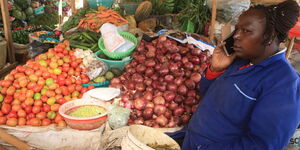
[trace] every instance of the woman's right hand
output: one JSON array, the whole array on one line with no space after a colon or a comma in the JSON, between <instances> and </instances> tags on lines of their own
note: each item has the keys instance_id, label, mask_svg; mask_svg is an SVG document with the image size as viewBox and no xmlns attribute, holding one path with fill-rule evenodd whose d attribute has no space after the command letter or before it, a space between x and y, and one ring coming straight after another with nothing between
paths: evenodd
<instances>
[{"instance_id":1,"label":"woman's right hand","mask_svg":"<svg viewBox=\"0 0 300 150\"><path fill-rule=\"evenodd\" d=\"M223 43L219 44L215 49L212 56L212 62L211 60L210 70L213 72L221 72L225 70L230 64L231 66L231 64L236 57L235 53L234 52L231 56L227 56L224 50L223 51L223 46L225 45L224 41Z\"/></svg>"}]
</instances>

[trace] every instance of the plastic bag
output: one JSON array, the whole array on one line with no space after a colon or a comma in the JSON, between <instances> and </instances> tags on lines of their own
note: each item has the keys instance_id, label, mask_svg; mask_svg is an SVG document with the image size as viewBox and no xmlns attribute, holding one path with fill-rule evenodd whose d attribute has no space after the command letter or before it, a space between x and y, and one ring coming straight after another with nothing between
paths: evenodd
<instances>
[{"instance_id":1,"label":"plastic bag","mask_svg":"<svg viewBox=\"0 0 300 150\"><path fill-rule=\"evenodd\" d=\"M107 72L108 68L106 64L102 61L97 59L94 53L90 50L85 50L85 51L81 49L76 49L75 53L73 54L78 58L82 58L83 60L83 66L80 66L87 69L87 71L86 73L90 80L91 80L99 76L103 75Z\"/></svg>"},{"instance_id":2,"label":"plastic bag","mask_svg":"<svg viewBox=\"0 0 300 150\"><path fill-rule=\"evenodd\" d=\"M122 36L120 36L117 30L117 27L109 23L105 23L105 25L104 23L100 29L103 39L104 45L106 49L107 50L113 52L127 42L125 40Z\"/></svg>"},{"instance_id":3,"label":"plastic bag","mask_svg":"<svg viewBox=\"0 0 300 150\"><path fill-rule=\"evenodd\" d=\"M217 19L219 22L226 23L230 22L232 20L235 22L237 20L233 20L233 19L237 19L237 15L238 17L243 11L247 10L250 6L250 0L238 0L240 1L234 0L218 0L217 3ZM212 0L208 0L206 1L209 7L212 8Z\"/></svg>"},{"instance_id":4,"label":"plastic bag","mask_svg":"<svg viewBox=\"0 0 300 150\"><path fill-rule=\"evenodd\" d=\"M108 112L108 122L111 128L113 129L117 129L123 127L127 125L130 114L130 110L119 106L117 105L112 105L112 109Z\"/></svg>"}]
</instances>

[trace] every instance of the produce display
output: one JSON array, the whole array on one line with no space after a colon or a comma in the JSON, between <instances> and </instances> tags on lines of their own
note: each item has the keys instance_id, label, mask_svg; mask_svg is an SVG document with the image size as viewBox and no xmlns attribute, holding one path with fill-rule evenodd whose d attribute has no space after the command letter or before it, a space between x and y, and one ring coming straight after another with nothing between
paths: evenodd
<instances>
[{"instance_id":1,"label":"produce display","mask_svg":"<svg viewBox=\"0 0 300 150\"><path fill-rule=\"evenodd\" d=\"M118 14L116 11L112 10L102 9L98 9L100 10L94 13L89 13L85 15L87 17L85 18L80 20L79 25L78 23L78 28L80 28L88 30L99 33L100 31L100 27L105 23L110 23L117 26L120 26L128 24L128 21Z\"/></svg>"},{"instance_id":2,"label":"produce display","mask_svg":"<svg viewBox=\"0 0 300 150\"><path fill-rule=\"evenodd\" d=\"M69 40L70 42L70 46L74 48L79 48L85 50L93 50L91 51L95 52L99 50L98 43L98 41L101 36L99 33L97 33L89 31L79 31L72 34L68 35L65 36L65 40Z\"/></svg>"},{"instance_id":3,"label":"produce display","mask_svg":"<svg viewBox=\"0 0 300 150\"><path fill-rule=\"evenodd\" d=\"M28 22L28 25L35 26L41 25L42 26L47 27L51 29L55 29L57 24L58 24L58 13L56 11L49 13L45 13L41 15L37 16L33 19Z\"/></svg>"},{"instance_id":4,"label":"produce display","mask_svg":"<svg viewBox=\"0 0 300 150\"><path fill-rule=\"evenodd\" d=\"M7 75L4 79L0 81L0 100L1 104L0 121L0 125L5 124L9 126L25 125L38 126L46 126L52 123L56 123L60 126L64 126L66 125L62 117L57 113L61 105L68 101L82 97L83 93L95 87L92 86L88 87L82 87L82 83L88 83L89 79L85 73L85 69L80 67L82 63L82 59L74 57L74 51L70 50L68 41L59 44L53 48L50 48L47 53L41 54L34 59L28 60L24 66L19 65Z\"/></svg>"},{"instance_id":5,"label":"produce display","mask_svg":"<svg viewBox=\"0 0 300 150\"><path fill-rule=\"evenodd\" d=\"M103 108L99 106L83 106L81 107L73 109L75 110L70 110L70 112L66 114L68 114L70 116L80 118L92 117L95 116L100 115L106 112L107 111Z\"/></svg>"},{"instance_id":6,"label":"produce display","mask_svg":"<svg viewBox=\"0 0 300 150\"><path fill-rule=\"evenodd\" d=\"M200 50L192 45L186 44L181 44L164 36L162 36L150 42L141 41L137 49L133 54L133 61L125 67L125 72L119 77L111 80L111 87L119 88L123 91L121 97L121 105L132 110L128 124L140 124L153 127L168 127L170 128L187 124L193 112L195 111L200 99L200 96L197 91L199 82L201 78L201 74L207 65L208 59L208 53Z\"/></svg>"}]
</instances>

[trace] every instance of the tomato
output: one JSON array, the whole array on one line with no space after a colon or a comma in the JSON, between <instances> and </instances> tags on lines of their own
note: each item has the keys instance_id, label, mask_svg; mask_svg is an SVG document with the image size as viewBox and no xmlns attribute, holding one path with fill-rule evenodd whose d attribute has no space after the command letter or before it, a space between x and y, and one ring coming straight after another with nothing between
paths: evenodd
<instances>
[{"instance_id":1,"label":"tomato","mask_svg":"<svg viewBox=\"0 0 300 150\"><path fill-rule=\"evenodd\" d=\"M35 118L35 114L33 113L31 113L27 115L26 118L28 120L33 119L31 118Z\"/></svg>"},{"instance_id":2,"label":"tomato","mask_svg":"<svg viewBox=\"0 0 300 150\"><path fill-rule=\"evenodd\" d=\"M42 120L42 126L47 126L51 124L51 120L46 118Z\"/></svg>"},{"instance_id":3,"label":"tomato","mask_svg":"<svg viewBox=\"0 0 300 150\"><path fill-rule=\"evenodd\" d=\"M52 105L56 102L56 98L54 97L50 97L49 99L48 97L47 103L48 105Z\"/></svg>"},{"instance_id":4,"label":"tomato","mask_svg":"<svg viewBox=\"0 0 300 150\"><path fill-rule=\"evenodd\" d=\"M30 106L34 104L34 102L33 98L28 98L24 101L27 106Z\"/></svg>"},{"instance_id":5,"label":"tomato","mask_svg":"<svg viewBox=\"0 0 300 150\"><path fill-rule=\"evenodd\" d=\"M6 123L6 125L14 127L18 124L18 120L15 118L9 118Z\"/></svg>"},{"instance_id":6,"label":"tomato","mask_svg":"<svg viewBox=\"0 0 300 150\"><path fill-rule=\"evenodd\" d=\"M11 110L11 105L5 103L3 104L2 105L1 110L3 114L9 114L9 113Z\"/></svg>"},{"instance_id":7,"label":"tomato","mask_svg":"<svg viewBox=\"0 0 300 150\"><path fill-rule=\"evenodd\" d=\"M19 109L17 112L17 116L21 118L23 117L24 119L26 117L26 113L23 109Z\"/></svg>"},{"instance_id":8,"label":"tomato","mask_svg":"<svg viewBox=\"0 0 300 150\"><path fill-rule=\"evenodd\" d=\"M28 89L32 90L37 84L36 82L29 82L27 86Z\"/></svg>"},{"instance_id":9,"label":"tomato","mask_svg":"<svg viewBox=\"0 0 300 150\"><path fill-rule=\"evenodd\" d=\"M61 104L61 105L67 102L66 99L62 97L62 98L57 99L57 103Z\"/></svg>"},{"instance_id":10,"label":"tomato","mask_svg":"<svg viewBox=\"0 0 300 150\"><path fill-rule=\"evenodd\" d=\"M69 92L71 93L75 91L76 85L74 84L72 84L67 87Z\"/></svg>"},{"instance_id":11,"label":"tomato","mask_svg":"<svg viewBox=\"0 0 300 150\"><path fill-rule=\"evenodd\" d=\"M49 111L47 114L47 118L50 119L52 119L56 118L56 113L53 111Z\"/></svg>"},{"instance_id":12,"label":"tomato","mask_svg":"<svg viewBox=\"0 0 300 150\"><path fill-rule=\"evenodd\" d=\"M75 71L80 73L82 70L80 67L76 67L75 70ZM81 63L81 59L79 59L80 63L76 62L79 64Z\"/></svg>"},{"instance_id":13,"label":"tomato","mask_svg":"<svg viewBox=\"0 0 300 150\"><path fill-rule=\"evenodd\" d=\"M4 115L0 110L0 117L3 117Z\"/></svg>"},{"instance_id":14,"label":"tomato","mask_svg":"<svg viewBox=\"0 0 300 150\"><path fill-rule=\"evenodd\" d=\"M83 94L79 94L78 98L82 98L83 96Z\"/></svg>"},{"instance_id":15,"label":"tomato","mask_svg":"<svg viewBox=\"0 0 300 150\"><path fill-rule=\"evenodd\" d=\"M27 86L28 82L26 79L21 79L23 80L19 80L19 84L21 88L22 86L22 88Z\"/></svg>"},{"instance_id":16,"label":"tomato","mask_svg":"<svg viewBox=\"0 0 300 150\"><path fill-rule=\"evenodd\" d=\"M46 103L48 99L48 97L44 95L42 96L41 97L41 101L44 103Z\"/></svg>"},{"instance_id":17,"label":"tomato","mask_svg":"<svg viewBox=\"0 0 300 150\"><path fill-rule=\"evenodd\" d=\"M2 125L6 124L7 118L5 117L0 117L0 125Z\"/></svg>"},{"instance_id":18,"label":"tomato","mask_svg":"<svg viewBox=\"0 0 300 150\"><path fill-rule=\"evenodd\" d=\"M2 85L0 86L5 87L9 87L12 83L12 81L8 80L3 80L2 83Z\"/></svg>"},{"instance_id":19,"label":"tomato","mask_svg":"<svg viewBox=\"0 0 300 150\"><path fill-rule=\"evenodd\" d=\"M40 119L36 118L32 118L31 120L30 118L30 125L35 126L41 126L42 123Z\"/></svg>"},{"instance_id":20,"label":"tomato","mask_svg":"<svg viewBox=\"0 0 300 150\"><path fill-rule=\"evenodd\" d=\"M10 73L10 74L14 75L19 72L15 69L13 69Z\"/></svg>"},{"instance_id":21,"label":"tomato","mask_svg":"<svg viewBox=\"0 0 300 150\"><path fill-rule=\"evenodd\" d=\"M55 96L55 92L52 90L47 90L46 92L46 96L49 97L54 97Z\"/></svg>"},{"instance_id":22,"label":"tomato","mask_svg":"<svg viewBox=\"0 0 300 150\"><path fill-rule=\"evenodd\" d=\"M20 104L15 104L13 105L12 106L12 111L18 112L17 111L23 108L21 106Z\"/></svg>"},{"instance_id":23,"label":"tomato","mask_svg":"<svg viewBox=\"0 0 300 150\"><path fill-rule=\"evenodd\" d=\"M75 90L77 91L81 91L82 87L81 84L79 85L80 84L76 85Z\"/></svg>"},{"instance_id":24,"label":"tomato","mask_svg":"<svg viewBox=\"0 0 300 150\"><path fill-rule=\"evenodd\" d=\"M59 86L55 83L48 85L48 86L50 90L54 90Z\"/></svg>"},{"instance_id":25,"label":"tomato","mask_svg":"<svg viewBox=\"0 0 300 150\"><path fill-rule=\"evenodd\" d=\"M13 105L16 104L21 104L21 101L17 99L13 100L11 104Z\"/></svg>"},{"instance_id":26,"label":"tomato","mask_svg":"<svg viewBox=\"0 0 300 150\"><path fill-rule=\"evenodd\" d=\"M85 84L89 82L89 78L82 78L82 83Z\"/></svg>"},{"instance_id":27,"label":"tomato","mask_svg":"<svg viewBox=\"0 0 300 150\"><path fill-rule=\"evenodd\" d=\"M51 111L51 109L50 105L46 104L45 104L42 109L43 112L47 112Z\"/></svg>"},{"instance_id":28,"label":"tomato","mask_svg":"<svg viewBox=\"0 0 300 150\"><path fill-rule=\"evenodd\" d=\"M39 78L38 77L38 76L32 73L32 74L29 75L29 80L32 82L37 82Z\"/></svg>"},{"instance_id":29,"label":"tomato","mask_svg":"<svg viewBox=\"0 0 300 150\"><path fill-rule=\"evenodd\" d=\"M16 68L17 71L20 72L25 72L26 68L20 65L19 64Z\"/></svg>"},{"instance_id":30,"label":"tomato","mask_svg":"<svg viewBox=\"0 0 300 150\"><path fill-rule=\"evenodd\" d=\"M28 106L28 104L24 109L27 114L31 113L32 111L32 106Z\"/></svg>"},{"instance_id":31,"label":"tomato","mask_svg":"<svg viewBox=\"0 0 300 150\"><path fill-rule=\"evenodd\" d=\"M88 90L94 89L95 88L94 85L89 85L88 88Z\"/></svg>"},{"instance_id":32,"label":"tomato","mask_svg":"<svg viewBox=\"0 0 300 150\"><path fill-rule=\"evenodd\" d=\"M34 106L38 106L42 107L43 105L43 104L42 100L35 100L34 102Z\"/></svg>"},{"instance_id":33,"label":"tomato","mask_svg":"<svg viewBox=\"0 0 300 150\"><path fill-rule=\"evenodd\" d=\"M63 117L59 114L57 114L54 120L55 123L58 123L63 120Z\"/></svg>"},{"instance_id":34,"label":"tomato","mask_svg":"<svg viewBox=\"0 0 300 150\"><path fill-rule=\"evenodd\" d=\"M41 107L39 106L33 106L32 111L35 115L36 114L40 112L41 111Z\"/></svg>"},{"instance_id":35,"label":"tomato","mask_svg":"<svg viewBox=\"0 0 300 150\"><path fill-rule=\"evenodd\" d=\"M35 73L35 74L37 77L41 77L43 72L41 70L37 70Z\"/></svg>"},{"instance_id":36,"label":"tomato","mask_svg":"<svg viewBox=\"0 0 300 150\"><path fill-rule=\"evenodd\" d=\"M7 87L3 87L1 90L1 94L2 94L6 95Z\"/></svg>"},{"instance_id":37,"label":"tomato","mask_svg":"<svg viewBox=\"0 0 300 150\"><path fill-rule=\"evenodd\" d=\"M62 94L62 89L59 87L55 89L55 93L58 94Z\"/></svg>"},{"instance_id":38,"label":"tomato","mask_svg":"<svg viewBox=\"0 0 300 150\"><path fill-rule=\"evenodd\" d=\"M26 125L26 119L24 118L19 118L18 121L18 126L22 126Z\"/></svg>"},{"instance_id":39,"label":"tomato","mask_svg":"<svg viewBox=\"0 0 300 150\"><path fill-rule=\"evenodd\" d=\"M40 100L41 98L41 94L39 93L35 93L34 96L34 100Z\"/></svg>"},{"instance_id":40,"label":"tomato","mask_svg":"<svg viewBox=\"0 0 300 150\"><path fill-rule=\"evenodd\" d=\"M13 83L13 85L16 89L20 89L21 87L19 84L19 83L16 79Z\"/></svg>"},{"instance_id":41,"label":"tomato","mask_svg":"<svg viewBox=\"0 0 300 150\"><path fill-rule=\"evenodd\" d=\"M28 90L26 93L26 97L29 98L33 98L34 94L34 91L32 90Z\"/></svg>"},{"instance_id":42,"label":"tomato","mask_svg":"<svg viewBox=\"0 0 300 150\"><path fill-rule=\"evenodd\" d=\"M8 95L4 98L4 102L8 104L9 104L13 101L13 97L9 95Z\"/></svg>"},{"instance_id":43,"label":"tomato","mask_svg":"<svg viewBox=\"0 0 300 150\"><path fill-rule=\"evenodd\" d=\"M78 66L78 63L76 61L72 61L71 64L71 68L72 66L75 70Z\"/></svg>"},{"instance_id":44,"label":"tomato","mask_svg":"<svg viewBox=\"0 0 300 150\"><path fill-rule=\"evenodd\" d=\"M88 90L88 88L86 87L82 87L81 92L83 94L87 92Z\"/></svg>"},{"instance_id":45,"label":"tomato","mask_svg":"<svg viewBox=\"0 0 300 150\"><path fill-rule=\"evenodd\" d=\"M54 104L52 105L51 106L51 111L55 111L56 112L59 110L60 104Z\"/></svg>"},{"instance_id":46,"label":"tomato","mask_svg":"<svg viewBox=\"0 0 300 150\"><path fill-rule=\"evenodd\" d=\"M65 96L70 95L70 93L68 89L69 88L65 88L64 90L63 88L62 94Z\"/></svg>"},{"instance_id":47,"label":"tomato","mask_svg":"<svg viewBox=\"0 0 300 150\"><path fill-rule=\"evenodd\" d=\"M39 93L41 90L43 86L41 85L37 85L32 89L35 93Z\"/></svg>"},{"instance_id":48,"label":"tomato","mask_svg":"<svg viewBox=\"0 0 300 150\"><path fill-rule=\"evenodd\" d=\"M65 80L65 84L67 85L71 85L72 84L72 80L69 78Z\"/></svg>"},{"instance_id":49,"label":"tomato","mask_svg":"<svg viewBox=\"0 0 300 150\"><path fill-rule=\"evenodd\" d=\"M50 78L51 74L48 72L44 72L42 75L44 79Z\"/></svg>"},{"instance_id":50,"label":"tomato","mask_svg":"<svg viewBox=\"0 0 300 150\"><path fill-rule=\"evenodd\" d=\"M15 92L13 97L15 98L13 99L19 99L19 98L21 94L21 92Z\"/></svg>"},{"instance_id":51,"label":"tomato","mask_svg":"<svg viewBox=\"0 0 300 150\"><path fill-rule=\"evenodd\" d=\"M16 89L14 88L16 87L11 86L7 89L6 94L10 96L14 95Z\"/></svg>"},{"instance_id":52,"label":"tomato","mask_svg":"<svg viewBox=\"0 0 300 150\"><path fill-rule=\"evenodd\" d=\"M18 116L16 112L12 111L7 115L7 118L18 118Z\"/></svg>"},{"instance_id":53,"label":"tomato","mask_svg":"<svg viewBox=\"0 0 300 150\"><path fill-rule=\"evenodd\" d=\"M14 76L11 74L7 74L9 75L5 76L4 80L14 81Z\"/></svg>"},{"instance_id":54,"label":"tomato","mask_svg":"<svg viewBox=\"0 0 300 150\"><path fill-rule=\"evenodd\" d=\"M26 108L24 107L28 106L24 103L26 102L22 102L21 104L21 108L24 109Z\"/></svg>"},{"instance_id":55,"label":"tomato","mask_svg":"<svg viewBox=\"0 0 300 150\"><path fill-rule=\"evenodd\" d=\"M56 95L55 98L56 100L63 97L63 95L59 94L60 95Z\"/></svg>"},{"instance_id":56,"label":"tomato","mask_svg":"<svg viewBox=\"0 0 300 150\"><path fill-rule=\"evenodd\" d=\"M41 112L36 114L36 118L41 119L41 120L46 118L47 114L46 112Z\"/></svg>"},{"instance_id":57,"label":"tomato","mask_svg":"<svg viewBox=\"0 0 300 150\"><path fill-rule=\"evenodd\" d=\"M20 101L23 102L26 100L26 95L22 93L21 94L19 98Z\"/></svg>"},{"instance_id":58,"label":"tomato","mask_svg":"<svg viewBox=\"0 0 300 150\"><path fill-rule=\"evenodd\" d=\"M16 79L18 79L22 77L25 77L25 75L26 74L22 73L19 72L15 74L14 77Z\"/></svg>"},{"instance_id":59,"label":"tomato","mask_svg":"<svg viewBox=\"0 0 300 150\"><path fill-rule=\"evenodd\" d=\"M65 121L64 120L60 120L57 124L57 127L61 128L65 128L67 126Z\"/></svg>"}]
</instances>

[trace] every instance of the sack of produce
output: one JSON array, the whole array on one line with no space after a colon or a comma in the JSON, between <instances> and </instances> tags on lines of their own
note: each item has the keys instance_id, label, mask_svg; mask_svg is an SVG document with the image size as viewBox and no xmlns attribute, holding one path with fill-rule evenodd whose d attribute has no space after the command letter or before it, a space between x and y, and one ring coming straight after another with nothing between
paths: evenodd
<instances>
[{"instance_id":1,"label":"sack of produce","mask_svg":"<svg viewBox=\"0 0 300 150\"><path fill-rule=\"evenodd\" d=\"M44 53L48 51L48 49L54 47L54 44L48 43L43 43L35 40L29 44L29 50L28 48L29 53L28 54L29 58L33 59L34 58L38 55Z\"/></svg>"},{"instance_id":2,"label":"sack of produce","mask_svg":"<svg viewBox=\"0 0 300 150\"><path fill-rule=\"evenodd\" d=\"M108 122L111 128L114 129L120 128L126 126L128 122L130 114L130 110L126 108L121 107L116 105L113 105L112 109L108 112Z\"/></svg>"}]
</instances>

